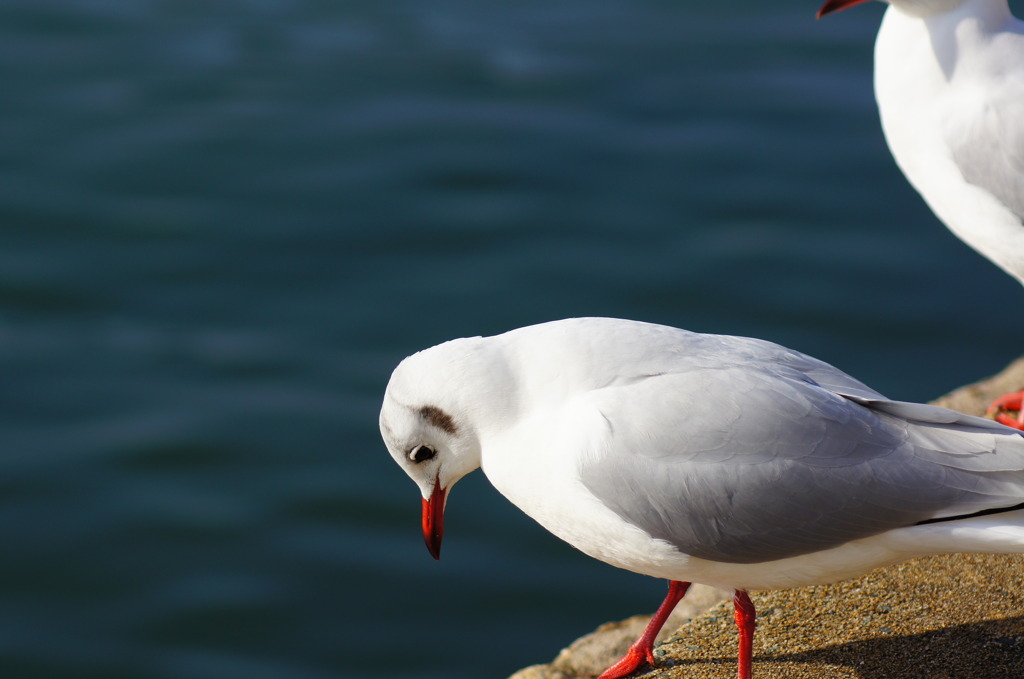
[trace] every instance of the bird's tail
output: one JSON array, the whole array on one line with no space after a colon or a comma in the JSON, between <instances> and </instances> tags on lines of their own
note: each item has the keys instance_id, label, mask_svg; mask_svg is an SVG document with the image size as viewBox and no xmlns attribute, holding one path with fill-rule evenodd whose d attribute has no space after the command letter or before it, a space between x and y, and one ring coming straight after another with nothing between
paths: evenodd
<instances>
[{"instance_id":1,"label":"bird's tail","mask_svg":"<svg viewBox=\"0 0 1024 679\"><path fill-rule=\"evenodd\" d=\"M901 549L922 555L929 554L970 552L985 553L1024 553L1024 508L1011 511L922 524L890 532L890 537L899 542Z\"/></svg>"}]
</instances>

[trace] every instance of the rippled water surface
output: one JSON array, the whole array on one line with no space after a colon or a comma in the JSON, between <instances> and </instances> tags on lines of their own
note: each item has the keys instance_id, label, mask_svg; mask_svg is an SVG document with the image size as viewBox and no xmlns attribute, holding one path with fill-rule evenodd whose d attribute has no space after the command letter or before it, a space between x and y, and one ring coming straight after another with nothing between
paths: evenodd
<instances>
[{"instance_id":1,"label":"rippled water surface","mask_svg":"<svg viewBox=\"0 0 1024 679\"><path fill-rule=\"evenodd\" d=\"M478 474L463 480L449 502L445 558L433 563L419 537L417 490L388 458L377 433L377 408L390 371L404 355L443 340L574 315L619 316L778 341L832 362L894 397L923 400L995 371L1024 349L1024 297L1018 285L945 232L895 169L878 128L870 84L871 44L883 7L876 3L815 23L815 4L794 0L699 3L686 0L472 0L347 2L343 0L9 0L0 7L0 417L0 676L33 678L310 679L352 677L496 679L541 660L601 622L654 609L663 584L592 561L560 543L508 504Z\"/></svg>"}]
</instances>

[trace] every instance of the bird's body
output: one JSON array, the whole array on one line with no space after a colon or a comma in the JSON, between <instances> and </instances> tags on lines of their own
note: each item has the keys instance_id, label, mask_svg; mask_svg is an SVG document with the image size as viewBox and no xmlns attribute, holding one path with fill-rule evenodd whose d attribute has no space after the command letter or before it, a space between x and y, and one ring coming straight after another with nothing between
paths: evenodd
<instances>
[{"instance_id":1,"label":"bird's body","mask_svg":"<svg viewBox=\"0 0 1024 679\"><path fill-rule=\"evenodd\" d=\"M889 0L875 46L875 91L884 134L892 155L903 173L935 213L955 235L1024 284L1024 23L1012 16L1006 0ZM1024 429L1024 391L1000 397L989 410L1003 424ZM826 0L818 16L859 4L867 0Z\"/></svg>"},{"instance_id":2,"label":"bird's body","mask_svg":"<svg viewBox=\"0 0 1024 679\"><path fill-rule=\"evenodd\" d=\"M753 611L745 590L783 588L851 578L875 567L919 555L959 551L1024 552L1024 436L999 424L931 406L891 401L827 363L764 341L702 334L638 322L593 318L566 320L524 328L493 337L455 340L408 357L394 372L381 411L381 430L391 454L420 486L424 500L424 530L432 553L439 553L441 512L452 484L479 466L499 491L548 530L589 555L616 566L679 583L697 582L737 591L737 611L745 610L753 634ZM639 664L631 662L605 677L623 676Z\"/></svg>"},{"instance_id":3,"label":"bird's body","mask_svg":"<svg viewBox=\"0 0 1024 679\"><path fill-rule=\"evenodd\" d=\"M953 233L1024 284L1024 23L1012 17L1005 0L967 0L946 10L920 16L896 1L887 10L875 44L875 89L883 130L891 152L903 173L932 209Z\"/></svg>"}]
</instances>

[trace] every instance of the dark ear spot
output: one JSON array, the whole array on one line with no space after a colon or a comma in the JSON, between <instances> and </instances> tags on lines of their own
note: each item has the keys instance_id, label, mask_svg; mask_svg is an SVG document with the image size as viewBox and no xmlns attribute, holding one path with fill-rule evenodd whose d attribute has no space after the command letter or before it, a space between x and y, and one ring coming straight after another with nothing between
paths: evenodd
<instances>
[{"instance_id":1,"label":"dark ear spot","mask_svg":"<svg viewBox=\"0 0 1024 679\"><path fill-rule=\"evenodd\" d=\"M435 427L450 435L455 435L458 430L451 416L439 408L428 405L420 408L419 413L422 418Z\"/></svg>"}]
</instances>

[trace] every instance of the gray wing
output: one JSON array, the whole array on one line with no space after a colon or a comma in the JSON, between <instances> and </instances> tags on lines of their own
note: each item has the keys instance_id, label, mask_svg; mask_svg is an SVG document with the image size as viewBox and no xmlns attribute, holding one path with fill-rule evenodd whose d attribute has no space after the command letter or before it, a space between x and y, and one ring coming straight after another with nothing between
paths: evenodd
<instances>
[{"instance_id":1,"label":"gray wing","mask_svg":"<svg viewBox=\"0 0 1024 679\"><path fill-rule=\"evenodd\" d=\"M976 89L972 88L958 101L962 115L948 124L946 132L954 160L966 181L984 189L993 195L1019 218L1024 219L1024 79L1015 75L1016 67L1024 61L1024 36L1005 36L1003 51L1007 52L1002 62L1011 66L1007 73L997 75L986 90L996 94L985 101L978 98Z\"/></svg>"},{"instance_id":2,"label":"gray wing","mask_svg":"<svg viewBox=\"0 0 1024 679\"><path fill-rule=\"evenodd\" d=\"M653 376L631 384L594 391L587 397L604 418L608 429L580 465L581 480L606 506L655 537L668 541L687 554L720 562L753 563L808 553L928 519L954 516L1024 503L1024 436L990 421L931 406L886 400L875 393L843 394L824 388L802 371L783 366L753 368L735 365ZM819 377L832 377L833 382L860 384L827 364L818 364Z\"/></svg>"}]
</instances>

